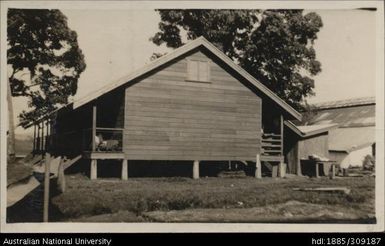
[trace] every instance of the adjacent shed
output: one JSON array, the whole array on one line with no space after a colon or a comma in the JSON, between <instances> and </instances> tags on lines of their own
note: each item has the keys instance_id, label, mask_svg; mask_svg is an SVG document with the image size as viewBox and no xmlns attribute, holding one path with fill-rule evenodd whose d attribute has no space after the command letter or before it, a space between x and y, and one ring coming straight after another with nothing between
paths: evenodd
<instances>
[{"instance_id":1,"label":"adjacent shed","mask_svg":"<svg viewBox=\"0 0 385 246\"><path fill-rule=\"evenodd\" d=\"M364 158L367 155L375 156L375 98L371 97L367 98L359 98L321 103L314 105L316 113L309 122L309 124L337 124L338 128L331 130L329 134L329 151L330 157L338 162L342 168L346 168L350 166L362 166Z\"/></svg>"},{"instance_id":2,"label":"adjacent shed","mask_svg":"<svg viewBox=\"0 0 385 246\"><path fill-rule=\"evenodd\" d=\"M331 159L329 155L329 131L330 131L338 126L336 124L301 126L297 126L289 121L284 124L288 128L286 137L288 138L284 147L284 152L286 156L288 165L288 172L292 174L303 175L314 175L314 166L309 166L307 161L312 154L327 159ZM324 164L320 174L327 175L330 168L330 164Z\"/></svg>"}]
</instances>

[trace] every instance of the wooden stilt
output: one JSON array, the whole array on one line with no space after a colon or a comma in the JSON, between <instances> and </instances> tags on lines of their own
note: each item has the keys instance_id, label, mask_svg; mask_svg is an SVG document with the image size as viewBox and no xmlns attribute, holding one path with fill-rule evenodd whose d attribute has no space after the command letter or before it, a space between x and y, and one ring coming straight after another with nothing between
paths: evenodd
<instances>
[{"instance_id":1,"label":"wooden stilt","mask_svg":"<svg viewBox=\"0 0 385 246\"><path fill-rule=\"evenodd\" d=\"M193 179L199 179L199 161L195 160L193 164Z\"/></svg>"},{"instance_id":2,"label":"wooden stilt","mask_svg":"<svg viewBox=\"0 0 385 246\"><path fill-rule=\"evenodd\" d=\"M122 162L122 168L121 179L123 180L127 180L128 178L128 163L127 159L123 159Z\"/></svg>"},{"instance_id":3,"label":"wooden stilt","mask_svg":"<svg viewBox=\"0 0 385 246\"><path fill-rule=\"evenodd\" d=\"M273 165L272 166L272 178L274 178L278 177L278 166L279 165L275 164Z\"/></svg>"},{"instance_id":4,"label":"wooden stilt","mask_svg":"<svg viewBox=\"0 0 385 246\"><path fill-rule=\"evenodd\" d=\"M296 171L298 172L296 172L298 176L302 176L301 163L300 159L298 157L297 164L297 170Z\"/></svg>"},{"instance_id":5,"label":"wooden stilt","mask_svg":"<svg viewBox=\"0 0 385 246\"><path fill-rule=\"evenodd\" d=\"M48 217L49 205L49 196L50 190L49 192L50 178L50 167L51 157L49 153L48 152L45 156L45 169L44 188L44 197L43 216L43 222L48 222L49 216Z\"/></svg>"},{"instance_id":6,"label":"wooden stilt","mask_svg":"<svg viewBox=\"0 0 385 246\"><path fill-rule=\"evenodd\" d=\"M331 170L330 179L334 179L335 177L335 165L333 164L331 164Z\"/></svg>"},{"instance_id":7,"label":"wooden stilt","mask_svg":"<svg viewBox=\"0 0 385 246\"><path fill-rule=\"evenodd\" d=\"M256 163L255 174L255 178L260 179L262 178L261 165L260 156L258 153L256 156Z\"/></svg>"},{"instance_id":8,"label":"wooden stilt","mask_svg":"<svg viewBox=\"0 0 385 246\"><path fill-rule=\"evenodd\" d=\"M91 159L91 165L90 176L91 180L97 179L97 159Z\"/></svg>"},{"instance_id":9,"label":"wooden stilt","mask_svg":"<svg viewBox=\"0 0 385 246\"><path fill-rule=\"evenodd\" d=\"M279 163L279 167L278 172L280 178L286 177L285 176L286 172L285 164L286 165L283 161Z\"/></svg>"}]
</instances>

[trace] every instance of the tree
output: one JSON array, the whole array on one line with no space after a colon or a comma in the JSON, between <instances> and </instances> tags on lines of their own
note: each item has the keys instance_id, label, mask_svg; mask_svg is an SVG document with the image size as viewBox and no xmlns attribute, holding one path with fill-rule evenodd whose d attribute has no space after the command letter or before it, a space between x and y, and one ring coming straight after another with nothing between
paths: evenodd
<instances>
[{"instance_id":1,"label":"tree","mask_svg":"<svg viewBox=\"0 0 385 246\"><path fill-rule=\"evenodd\" d=\"M7 42L8 47L7 54L7 63L10 70L9 80L11 92L14 97L21 96L27 98L29 109L22 112L19 116L21 126L25 126L61 105L68 103L69 97L75 95L77 88L77 84L80 74L84 71L86 66L82 52L78 45L76 32L70 29L67 23L67 19L62 12L58 10L38 9L8 9Z\"/></svg>"},{"instance_id":2,"label":"tree","mask_svg":"<svg viewBox=\"0 0 385 246\"><path fill-rule=\"evenodd\" d=\"M262 83L275 92L288 103L298 109L305 98L314 94L314 80L311 78L321 72L321 63L316 60L316 53L313 47L314 42L317 38L317 34L323 25L320 16L313 12L304 14L303 10L173 10L157 10L161 18L159 25L160 30L151 39L155 44L160 45L164 43L169 47L176 48L183 45L181 31L185 31L188 40L203 36Z\"/></svg>"},{"instance_id":3,"label":"tree","mask_svg":"<svg viewBox=\"0 0 385 246\"><path fill-rule=\"evenodd\" d=\"M64 104L68 103L69 96L75 95L77 88L77 82L80 75L85 69L86 66L82 52L78 45L76 32L71 30L68 26L66 17L58 10L8 9L7 37L7 62L9 70L8 83L9 92L7 97L9 116L8 153L9 158L12 160L15 154L15 144L13 116L12 97L22 96L28 99L29 110L25 110L19 115L20 125L24 127L49 112Z\"/></svg>"}]
</instances>

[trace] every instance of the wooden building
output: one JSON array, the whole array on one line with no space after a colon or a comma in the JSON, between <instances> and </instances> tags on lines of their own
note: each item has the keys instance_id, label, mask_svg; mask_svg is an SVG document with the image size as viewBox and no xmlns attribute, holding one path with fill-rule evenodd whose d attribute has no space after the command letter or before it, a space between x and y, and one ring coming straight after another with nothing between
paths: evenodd
<instances>
[{"instance_id":1,"label":"wooden building","mask_svg":"<svg viewBox=\"0 0 385 246\"><path fill-rule=\"evenodd\" d=\"M204 161L242 161L253 165L256 177L261 177L261 163L267 162L274 166L279 166L280 176L284 175L285 156L283 147L285 142L285 120L301 120L301 115L270 90L245 71L205 39L201 37L156 60L143 68L110 84L98 91L78 101L72 103L35 122L35 153L48 150L55 155L64 155L70 158L81 155L83 159L89 160L92 180L97 178L97 160L116 159L122 162L122 178L127 179L127 162L139 160L190 161L193 178L199 178L199 162Z\"/></svg>"}]
</instances>

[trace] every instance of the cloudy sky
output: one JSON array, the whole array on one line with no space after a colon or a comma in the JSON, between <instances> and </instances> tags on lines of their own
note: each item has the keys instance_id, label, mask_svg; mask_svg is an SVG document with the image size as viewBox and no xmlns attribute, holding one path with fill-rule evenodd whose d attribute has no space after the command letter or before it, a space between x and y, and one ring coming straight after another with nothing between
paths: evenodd
<instances>
[{"instance_id":1,"label":"cloudy sky","mask_svg":"<svg viewBox=\"0 0 385 246\"><path fill-rule=\"evenodd\" d=\"M75 100L113 81L150 62L150 57L153 52L165 52L169 50L165 47L158 47L148 40L158 29L159 15L153 10L145 9L141 10L61 10L68 18L69 27L77 32L79 44L85 56L87 68L83 73L79 81L79 88ZM376 12L359 10L313 10L321 16L324 24L315 43L317 55L322 64L322 72L315 77L315 88L316 96L309 98L308 102L318 102L368 96L375 96L375 58L376 46L375 42L376 20ZM15 103L15 117L25 105L19 98Z\"/></svg>"}]
</instances>

